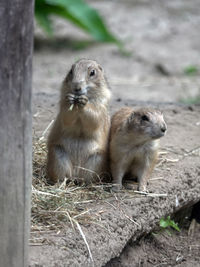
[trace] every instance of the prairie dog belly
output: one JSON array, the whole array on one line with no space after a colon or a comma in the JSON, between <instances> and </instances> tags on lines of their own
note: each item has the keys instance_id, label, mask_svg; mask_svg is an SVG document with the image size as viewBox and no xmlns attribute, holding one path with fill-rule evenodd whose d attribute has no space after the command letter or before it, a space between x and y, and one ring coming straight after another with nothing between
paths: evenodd
<instances>
[{"instance_id":1,"label":"prairie dog belly","mask_svg":"<svg viewBox=\"0 0 200 267\"><path fill-rule=\"evenodd\" d=\"M86 162L90 155L95 154L93 153L98 152L99 147L97 142L95 140L79 139L75 139L70 138L69 140L65 140L63 143L64 148L67 153L68 154L70 159L73 166L78 165L82 166Z\"/></svg>"},{"instance_id":2,"label":"prairie dog belly","mask_svg":"<svg viewBox=\"0 0 200 267\"><path fill-rule=\"evenodd\" d=\"M101 153L102 152L100 149L99 145L96 140L86 139L80 139L70 138L69 140L65 140L63 143L64 148L69 157L70 162L71 160L72 168L72 177L79 177L88 176L88 174L96 170L93 170L93 166L87 166L88 159L92 156L100 152ZM103 158L102 160L102 165L103 163Z\"/></svg>"}]
</instances>

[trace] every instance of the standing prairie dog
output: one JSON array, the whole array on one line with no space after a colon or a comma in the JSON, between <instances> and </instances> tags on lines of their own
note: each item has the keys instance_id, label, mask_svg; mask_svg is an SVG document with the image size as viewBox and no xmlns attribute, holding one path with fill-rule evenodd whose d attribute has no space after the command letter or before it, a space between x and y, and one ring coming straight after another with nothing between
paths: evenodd
<instances>
[{"instance_id":1,"label":"standing prairie dog","mask_svg":"<svg viewBox=\"0 0 200 267\"><path fill-rule=\"evenodd\" d=\"M147 108L133 109L129 107L126 107L121 109L113 115L111 123L110 150L111 172L112 172L114 187L112 188L116 191L122 187L122 181L125 174L130 174L132 178L137 178L139 185L139 191L146 191L147 181L155 165L158 156L159 140L162 136L164 136L167 128L162 113L158 110Z\"/></svg>"},{"instance_id":2,"label":"standing prairie dog","mask_svg":"<svg viewBox=\"0 0 200 267\"><path fill-rule=\"evenodd\" d=\"M48 138L47 175L48 181L53 184L60 180L62 181L65 177L73 177L80 178L88 182L100 177L102 173L107 172L108 141L110 122L110 117L108 111L108 105L111 94L106 81L102 67L96 61L84 59L82 59L73 64L63 83L61 90L60 110Z\"/></svg>"}]
</instances>

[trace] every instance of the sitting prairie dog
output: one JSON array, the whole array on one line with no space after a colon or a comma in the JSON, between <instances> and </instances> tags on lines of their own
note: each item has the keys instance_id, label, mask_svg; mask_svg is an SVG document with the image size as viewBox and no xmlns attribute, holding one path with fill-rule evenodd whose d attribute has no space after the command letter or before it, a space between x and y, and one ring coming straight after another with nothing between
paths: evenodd
<instances>
[{"instance_id":1,"label":"sitting prairie dog","mask_svg":"<svg viewBox=\"0 0 200 267\"><path fill-rule=\"evenodd\" d=\"M96 178L98 179L101 174L107 171L108 140L110 125L110 117L108 111L108 105L111 94L106 81L102 67L96 61L84 59L82 59L73 64L63 83L61 90L60 110L48 138L47 175L48 181L53 184L60 180L62 181L65 177L72 178L74 177L82 179L88 183Z\"/></svg>"},{"instance_id":2,"label":"sitting prairie dog","mask_svg":"<svg viewBox=\"0 0 200 267\"><path fill-rule=\"evenodd\" d=\"M122 181L125 174L130 174L132 178L137 178L139 185L138 187L139 191L146 191L147 181L155 165L157 159L159 146L159 138L164 136L167 128L162 113L158 110L147 108L134 109L129 107L126 107L121 109L113 115L111 122L110 147L109 145L111 168L114 186L113 188L115 192L122 188Z\"/></svg>"}]
</instances>

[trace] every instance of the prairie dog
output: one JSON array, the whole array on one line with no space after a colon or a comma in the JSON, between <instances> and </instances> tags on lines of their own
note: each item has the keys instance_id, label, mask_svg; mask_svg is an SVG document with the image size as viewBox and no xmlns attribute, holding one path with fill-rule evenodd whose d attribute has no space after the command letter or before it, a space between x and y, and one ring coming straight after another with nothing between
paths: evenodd
<instances>
[{"instance_id":1,"label":"prairie dog","mask_svg":"<svg viewBox=\"0 0 200 267\"><path fill-rule=\"evenodd\" d=\"M60 109L52 129L48 137L47 176L48 181L53 184L60 180L62 181L65 177L73 177L80 178L88 182L99 178L102 173L107 171L108 140L110 125L110 117L108 111L108 105L111 94L106 81L102 67L96 61L84 59L81 59L74 64L64 80L62 86L61 90Z\"/></svg>"},{"instance_id":2,"label":"prairie dog","mask_svg":"<svg viewBox=\"0 0 200 267\"><path fill-rule=\"evenodd\" d=\"M117 184L112 188L116 191L122 187L122 181L125 174L129 173L132 178L137 178L139 185L139 191L146 191L147 181L155 165L158 156L159 140L162 136L164 136L167 129L162 113L158 110L147 108L134 109L129 107L126 107L121 109L113 115L111 122L110 151L111 170L113 178L113 183Z\"/></svg>"}]
</instances>

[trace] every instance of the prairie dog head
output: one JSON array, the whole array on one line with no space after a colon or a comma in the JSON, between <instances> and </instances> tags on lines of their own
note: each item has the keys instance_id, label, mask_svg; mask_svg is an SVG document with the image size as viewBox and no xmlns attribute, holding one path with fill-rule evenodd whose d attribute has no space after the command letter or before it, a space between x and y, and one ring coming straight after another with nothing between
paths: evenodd
<instances>
[{"instance_id":1,"label":"prairie dog head","mask_svg":"<svg viewBox=\"0 0 200 267\"><path fill-rule=\"evenodd\" d=\"M142 108L135 111L133 111L127 120L127 129L130 135L131 134L132 134L142 141L146 141L151 140L158 139L165 135L167 128L166 124L163 117L163 114L158 110L147 108Z\"/></svg>"},{"instance_id":2,"label":"prairie dog head","mask_svg":"<svg viewBox=\"0 0 200 267\"><path fill-rule=\"evenodd\" d=\"M71 93L78 96L81 95L86 95L88 98L90 100L104 96L108 99L110 98L110 92L108 88L107 83L104 76L104 72L102 68L96 61L92 60L84 59L82 59L73 64L65 80L64 81L64 86L67 90L68 93Z\"/></svg>"}]
</instances>

